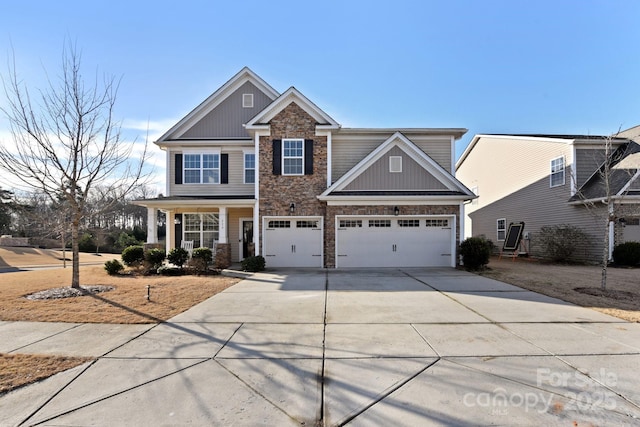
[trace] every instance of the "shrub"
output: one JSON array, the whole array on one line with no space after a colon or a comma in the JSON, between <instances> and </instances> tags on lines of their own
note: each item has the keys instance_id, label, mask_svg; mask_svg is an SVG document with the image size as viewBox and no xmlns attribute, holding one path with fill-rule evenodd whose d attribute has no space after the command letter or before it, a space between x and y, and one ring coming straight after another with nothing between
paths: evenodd
<instances>
[{"instance_id":1,"label":"shrub","mask_svg":"<svg viewBox=\"0 0 640 427\"><path fill-rule=\"evenodd\" d=\"M555 262L565 262L570 261L576 249L578 241L583 244L588 241L588 236L579 228L569 224L561 224L563 225L545 226L541 228L538 238L544 254L543 256Z\"/></svg>"},{"instance_id":2,"label":"shrub","mask_svg":"<svg viewBox=\"0 0 640 427\"><path fill-rule=\"evenodd\" d=\"M167 256L167 259L170 263L182 268L189 258L189 252L185 249L177 247L170 250Z\"/></svg>"},{"instance_id":3,"label":"shrub","mask_svg":"<svg viewBox=\"0 0 640 427\"><path fill-rule=\"evenodd\" d=\"M194 249L192 253L192 257L189 263L189 265L195 272L200 274L208 271L209 265L213 259L212 249L205 247L200 247Z\"/></svg>"},{"instance_id":4,"label":"shrub","mask_svg":"<svg viewBox=\"0 0 640 427\"><path fill-rule=\"evenodd\" d=\"M168 276L178 276L184 274L184 271L180 268L175 267L166 265L165 265L158 268L157 271L158 274Z\"/></svg>"},{"instance_id":5,"label":"shrub","mask_svg":"<svg viewBox=\"0 0 640 427\"><path fill-rule=\"evenodd\" d=\"M630 266L635 266L640 264L640 242L635 242L633 241L620 244L615 247L612 254L614 262L619 265Z\"/></svg>"},{"instance_id":6,"label":"shrub","mask_svg":"<svg viewBox=\"0 0 640 427\"><path fill-rule=\"evenodd\" d=\"M84 233L80 238L78 242L79 251L82 252L95 252L96 250L96 244L94 240L92 235L88 233Z\"/></svg>"},{"instance_id":7,"label":"shrub","mask_svg":"<svg viewBox=\"0 0 640 427\"><path fill-rule=\"evenodd\" d=\"M157 270L162 264L166 257L165 255L165 251L157 248L153 248L145 252L144 255L145 262L147 263L149 268L153 270Z\"/></svg>"},{"instance_id":8,"label":"shrub","mask_svg":"<svg viewBox=\"0 0 640 427\"><path fill-rule=\"evenodd\" d=\"M257 256L253 256L245 258L241 263L242 269L245 271L253 272L264 271L266 263L264 257L259 255Z\"/></svg>"},{"instance_id":9,"label":"shrub","mask_svg":"<svg viewBox=\"0 0 640 427\"><path fill-rule=\"evenodd\" d=\"M121 257L125 265L130 266L139 266L144 260L144 251L143 246L130 246L124 249L122 253Z\"/></svg>"},{"instance_id":10,"label":"shrub","mask_svg":"<svg viewBox=\"0 0 640 427\"><path fill-rule=\"evenodd\" d=\"M460 251L465 269L470 270L478 270L483 268L488 264L492 251L493 246L492 242L482 237L470 237L463 241L460 246Z\"/></svg>"},{"instance_id":11,"label":"shrub","mask_svg":"<svg viewBox=\"0 0 640 427\"><path fill-rule=\"evenodd\" d=\"M117 259L113 259L105 262L104 267L106 271L109 275L116 275L120 273L124 268L124 266Z\"/></svg>"}]
</instances>

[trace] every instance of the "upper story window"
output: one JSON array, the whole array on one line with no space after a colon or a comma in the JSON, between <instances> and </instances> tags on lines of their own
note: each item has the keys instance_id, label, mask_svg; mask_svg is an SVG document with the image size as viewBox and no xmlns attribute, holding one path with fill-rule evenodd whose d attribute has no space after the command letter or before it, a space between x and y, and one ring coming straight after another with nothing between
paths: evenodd
<instances>
[{"instance_id":1,"label":"upper story window","mask_svg":"<svg viewBox=\"0 0 640 427\"><path fill-rule=\"evenodd\" d=\"M550 169L550 187L560 186L565 184L565 166L564 157L559 157L551 160Z\"/></svg>"},{"instance_id":2,"label":"upper story window","mask_svg":"<svg viewBox=\"0 0 640 427\"><path fill-rule=\"evenodd\" d=\"M248 184L251 183L255 183L255 153L244 153L244 183Z\"/></svg>"},{"instance_id":3,"label":"upper story window","mask_svg":"<svg viewBox=\"0 0 640 427\"><path fill-rule=\"evenodd\" d=\"M211 153L205 154L190 154L184 153L184 184L194 183L199 184L201 183L220 184L220 155Z\"/></svg>"},{"instance_id":4,"label":"upper story window","mask_svg":"<svg viewBox=\"0 0 640 427\"><path fill-rule=\"evenodd\" d=\"M282 139L282 149L283 153L282 158L282 167L283 175L304 175L304 139Z\"/></svg>"}]
</instances>

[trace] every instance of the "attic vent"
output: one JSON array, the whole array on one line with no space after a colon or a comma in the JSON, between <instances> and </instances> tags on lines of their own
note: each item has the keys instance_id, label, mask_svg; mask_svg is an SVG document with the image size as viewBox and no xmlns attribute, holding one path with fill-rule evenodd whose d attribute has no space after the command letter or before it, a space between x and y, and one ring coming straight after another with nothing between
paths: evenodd
<instances>
[{"instance_id":1,"label":"attic vent","mask_svg":"<svg viewBox=\"0 0 640 427\"><path fill-rule=\"evenodd\" d=\"M253 94L243 94L242 97L242 104L243 108L253 108L254 104L254 99Z\"/></svg>"},{"instance_id":2,"label":"attic vent","mask_svg":"<svg viewBox=\"0 0 640 427\"><path fill-rule=\"evenodd\" d=\"M389 159L389 172L392 173L401 173L402 171L402 157L400 156L390 156Z\"/></svg>"}]
</instances>

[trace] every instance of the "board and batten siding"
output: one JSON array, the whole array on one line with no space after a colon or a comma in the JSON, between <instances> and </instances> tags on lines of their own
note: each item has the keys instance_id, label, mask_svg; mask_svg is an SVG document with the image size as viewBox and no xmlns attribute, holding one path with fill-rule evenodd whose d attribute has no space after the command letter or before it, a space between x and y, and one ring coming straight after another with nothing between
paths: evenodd
<instances>
[{"instance_id":1,"label":"board and batten siding","mask_svg":"<svg viewBox=\"0 0 640 427\"><path fill-rule=\"evenodd\" d=\"M197 139L228 138L248 138L249 135L243 125L273 101L270 98L250 82L247 82L238 89L218 105L214 110L209 113L183 134L179 139ZM242 100L243 94L253 94L253 107L249 108L243 108Z\"/></svg>"},{"instance_id":2,"label":"board and batten siding","mask_svg":"<svg viewBox=\"0 0 640 427\"><path fill-rule=\"evenodd\" d=\"M445 190L446 188L441 182L430 174L421 166L401 149L398 147L394 147L373 164L345 188L346 191L371 190ZM390 172L390 156L400 156L402 159L402 172L398 173Z\"/></svg>"},{"instance_id":3,"label":"board and batten siding","mask_svg":"<svg viewBox=\"0 0 640 427\"><path fill-rule=\"evenodd\" d=\"M339 133L333 136L332 143L332 180L335 182L380 145L394 134L391 132L387 134L357 135L340 135ZM446 170L452 173L451 164L451 139L447 137L435 138L433 136L425 137L419 137L411 135L407 137L419 148Z\"/></svg>"},{"instance_id":4,"label":"board and batten siding","mask_svg":"<svg viewBox=\"0 0 640 427\"><path fill-rule=\"evenodd\" d=\"M578 148L576 152L575 166L576 170L576 184L578 189L584 184L603 163L605 156L605 150L601 149L586 149Z\"/></svg>"},{"instance_id":5,"label":"board and batten siding","mask_svg":"<svg viewBox=\"0 0 640 427\"><path fill-rule=\"evenodd\" d=\"M240 218L253 218L253 210L250 208L233 208L228 210L228 228L227 226L228 234L228 242L230 243L232 260L234 262L240 261L240 246L242 243L239 238L240 234Z\"/></svg>"},{"instance_id":6,"label":"board and batten siding","mask_svg":"<svg viewBox=\"0 0 640 427\"><path fill-rule=\"evenodd\" d=\"M221 147L221 153L228 153L228 184L175 184L175 154L181 154L180 150L170 151L169 160L169 196L214 196L254 195L254 184L244 184L244 153L241 148L232 147L234 148Z\"/></svg>"}]
</instances>

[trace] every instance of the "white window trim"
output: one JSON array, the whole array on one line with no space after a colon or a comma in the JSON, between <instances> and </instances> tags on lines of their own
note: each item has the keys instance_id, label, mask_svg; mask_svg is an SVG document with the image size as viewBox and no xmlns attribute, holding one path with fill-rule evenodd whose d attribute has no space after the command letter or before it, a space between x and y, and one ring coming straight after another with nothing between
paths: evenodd
<instances>
[{"instance_id":1,"label":"white window trim","mask_svg":"<svg viewBox=\"0 0 640 427\"><path fill-rule=\"evenodd\" d=\"M182 237L184 241L184 238L187 233L200 233L200 240L201 246L204 239L205 233L218 233L218 239L214 239L214 246L217 244L220 238L220 214L217 212L183 212L182 228ZM204 231L204 222L203 215L210 214L216 216L218 223L218 227L217 231ZM200 230L198 231L193 230L188 232L186 229L187 223L185 215L198 215L200 218ZM210 249L215 249L213 247Z\"/></svg>"},{"instance_id":2,"label":"white window trim","mask_svg":"<svg viewBox=\"0 0 640 427\"><path fill-rule=\"evenodd\" d=\"M507 227L506 218L498 218L496 221L496 240L499 241L504 241L506 238ZM499 232L502 230L504 232L504 236L501 240L499 237ZM500 221L504 221L504 227L503 229L499 228Z\"/></svg>"},{"instance_id":3,"label":"white window trim","mask_svg":"<svg viewBox=\"0 0 640 427\"><path fill-rule=\"evenodd\" d=\"M402 156L389 156L389 172L392 173L402 173L403 167Z\"/></svg>"},{"instance_id":4,"label":"white window trim","mask_svg":"<svg viewBox=\"0 0 640 427\"><path fill-rule=\"evenodd\" d=\"M305 164L304 160L305 156L305 140L301 138L288 138L282 139L282 143L281 150L282 153L281 158L281 167L282 175L289 176L303 176L305 169ZM291 156L285 157L285 142L301 142L302 146L302 155L293 157ZM302 167L300 173L285 173L285 159L302 159Z\"/></svg>"},{"instance_id":5,"label":"white window trim","mask_svg":"<svg viewBox=\"0 0 640 427\"><path fill-rule=\"evenodd\" d=\"M550 179L549 183L551 188L557 187L565 185L565 177L566 165L566 161L564 156L561 156L551 159L550 164ZM554 172L553 167L554 162L558 160L562 160L562 169ZM553 182L553 178L554 174L559 174L561 173L562 175L562 182L554 185Z\"/></svg>"},{"instance_id":6,"label":"white window trim","mask_svg":"<svg viewBox=\"0 0 640 427\"><path fill-rule=\"evenodd\" d=\"M256 171L257 171L256 167L257 165L255 155L255 151L253 150L243 150L243 183L246 184L254 184L257 180ZM254 168L247 169L246 165L246 155L254 155ZM254 182L247 182L246 179L246 171L248 170L254 170Z\"/></svg>"},{"instance_id":7,"label":"white window trim","mask_svg":"<svg viewBox=\"0 0 640 427\"><path fill-rule=\"evenodd\" d=\"M200 182L195 183L193 182L186 183L186 161L183 161L183 165L182 169L183 175L183 184L190 185L201 185L205 184L212 185L219 185L221 180L221 154L220 150L183 150L182 155L200 155ZM203 183L203 165L202 156L205 155L218 155L218 182L212 183ZM191 168L188 169L191 170Z\"/></svg>"},{"instance_id":8,"label":"white window trim","mask_svg":"<svg viewBox=\"0 0 640 427\"><path fill-rule=\"evenodd\" d=\"M246 94L242 94L242 107L245 108L253 108L254 106L254 95L251 93L244 93Z\"/></svg>"}]
</instances>

